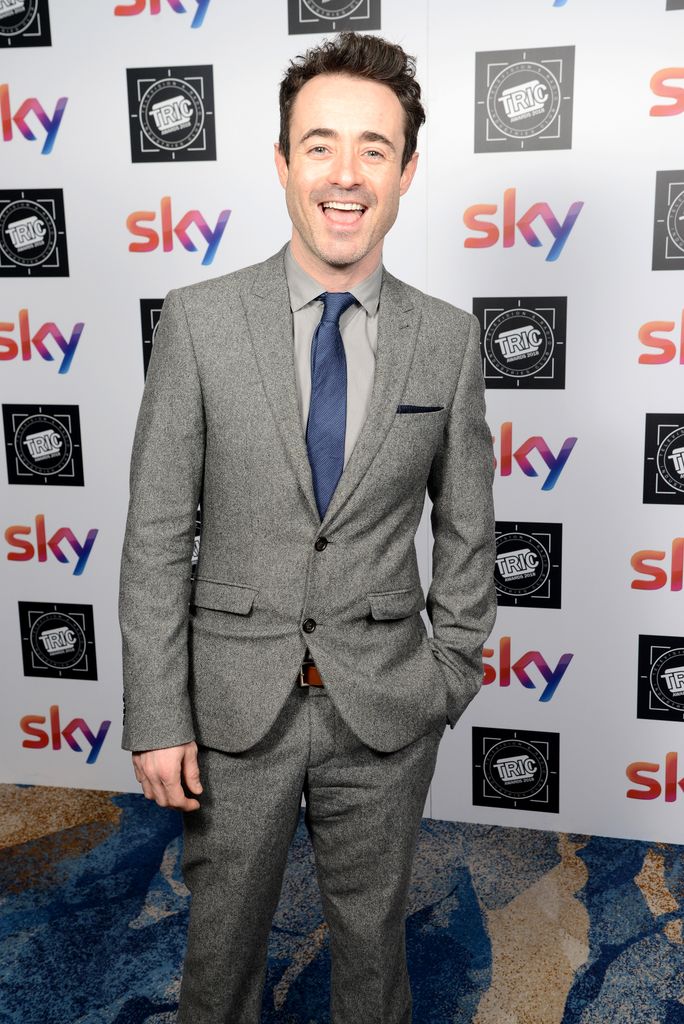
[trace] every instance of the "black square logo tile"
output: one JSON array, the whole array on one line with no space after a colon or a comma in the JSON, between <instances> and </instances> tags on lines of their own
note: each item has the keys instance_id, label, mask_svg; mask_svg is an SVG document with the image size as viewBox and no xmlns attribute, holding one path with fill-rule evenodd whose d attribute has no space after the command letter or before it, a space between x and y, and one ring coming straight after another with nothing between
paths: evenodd
<instances>
[{"instance_id":1,"label":"black square logo tile","mask_svg":"<svg viewBox=\"0 0 684 1024\"><path fill-rule=\"evenodd\" d=\"M575 51L573 46L480 52L476 54L475 100L475 152L504 152L529 150L570 149L572 142L572 127Z\"/></svg>"},{"instance_id":2,"label":"black square logo tile","mask_svg":"<svg viewBox=\"0 0 684 1024\"><path fill-rule=\"evenodd\" d=\"M472 763L473 805L557 813L559 809L559 733L507 729L472 727Z\"/></svg>"},{"instance_id":3,"label":"black square logo tile","mask_svg":"<svg viewBox=\"0 0 684 1024\"><path fill-rule=\"evenodd\" d=\"M211 65L127 69L127 78L132 163L159 162L216 161L215 114L214 107L213 70Z\"/></svg>"},{"instance_id":4,"label":"black square logo tile","mask_svg":"<svg viewBox=\"0 0 684 1024\"><path fill-rule=\"evenodd\" d=\"M22 485L83 486L84 481L79 412L78 406L52 405L2 405L6 456L9 483Z\"/></svg>"},{"instance_id":5,"label":"black square logo tile","mask_svg":"<svg viewBox=\"0 0 684 1024\"><path fill-rule=\"evenodd\" d=\"M93 613L92 605L36 602L18 602L24 675L74 679L97 680L97 669Z\"/></svg>"},{"instance_id":6,"label":"black square logo tile","mask_svg":"<svg viewBox=\"0 0 684 1024\"><path fill-rule=\"evenodd\" d=\"M496 548L495 581L498 606L511 606L561 608L562 550L562 523L503 522L499 520L496 524Z\"/></svg>"},{"instance_id":7,"label":"black square logo tile","mask_svg":"<svg viewBox=\"0 0 684 1024\"><path fill-rule=\"evenodd\" d=\"M481 346L485 383L488 389L560 389L565 388L567 299L563 297L506 297L502 298L473 298L473 311L481 325Z\"/></svg>"}]
</instances>

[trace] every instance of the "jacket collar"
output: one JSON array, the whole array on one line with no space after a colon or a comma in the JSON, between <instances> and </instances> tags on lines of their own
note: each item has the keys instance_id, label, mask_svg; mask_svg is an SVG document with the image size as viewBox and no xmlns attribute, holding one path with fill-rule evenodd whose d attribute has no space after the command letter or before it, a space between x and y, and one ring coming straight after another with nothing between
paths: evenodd
<instances>
[{"instance_id":1,"label":"jacket collar","mask_svg":"<svg viewBox=\"0 0 684 1024\"><path fill-rule=\"evenodd\" d=\"M263 385L287 455L309 509L323 532L345 507L357 489L391 427L407 378L418 336L421 309L413 300L415 293L383 268L381 293L378 317L378 336L373 387L367 416L321 523L316 504L305 438L302 431L294 361L293 322L284 261L285 247L256 268L252 286L245 289L242 296L250 336Z\"/></svg>"}]
</instances>

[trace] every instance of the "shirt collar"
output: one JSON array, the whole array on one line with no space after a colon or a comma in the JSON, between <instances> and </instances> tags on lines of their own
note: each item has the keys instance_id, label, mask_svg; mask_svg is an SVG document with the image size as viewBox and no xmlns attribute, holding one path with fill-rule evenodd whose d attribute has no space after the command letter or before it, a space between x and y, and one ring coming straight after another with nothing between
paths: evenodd
<instances>
[{"instance_id":1,"label":"shirt collar","mask_svg":"<svg viewBox=\"0 0 684 1024\"><path fill-rule=\"evenodd\" d=\"M318 297L326 289L301 267L292 254L289 242L285 252L285 269L290 298L290 304L293 312L300 310ZM383 265L381 260L377 268L363 280L349 289L356 299L364 308L369 316L374 316L377 312L382 282Z\"/></svg>"}]
</instances>

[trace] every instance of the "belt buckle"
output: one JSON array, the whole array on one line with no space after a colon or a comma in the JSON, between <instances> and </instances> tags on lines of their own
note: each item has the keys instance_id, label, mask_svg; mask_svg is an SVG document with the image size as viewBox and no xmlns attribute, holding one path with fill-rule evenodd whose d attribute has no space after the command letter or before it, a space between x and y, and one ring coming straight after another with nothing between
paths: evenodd
<instances>
[{"instance_id":1,"label":"belt buckle","mask_svg":"<svg viewBox=\"0 0 684 1024\"><path fill-rule=\"evenodd\" d=\"M298 685L301 687L308 687L312 685L304 680L304 666L308 664L315 664L314 660L310 653L307 649L300 665L298 676Z\"/></svg>"}]
</instances>

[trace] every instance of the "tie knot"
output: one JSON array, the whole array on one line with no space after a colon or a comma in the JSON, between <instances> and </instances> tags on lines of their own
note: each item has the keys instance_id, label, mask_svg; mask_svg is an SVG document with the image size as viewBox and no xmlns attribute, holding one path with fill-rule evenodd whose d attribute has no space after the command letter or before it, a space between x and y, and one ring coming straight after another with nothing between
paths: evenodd
<instances>
[{"instance_id":1,"label":"tie knot","mask_svg":"<svg viewBox=\"0 0 684 1024\"><path fill-rule=\"evenodd\" d=\"M324 309L321 322L333 322L339 325L339 320L342 314L353 304L357 301L352 293L346 292L336 293L324 292L319 297L324 301Z\"/></svg>"}]
</instances>

